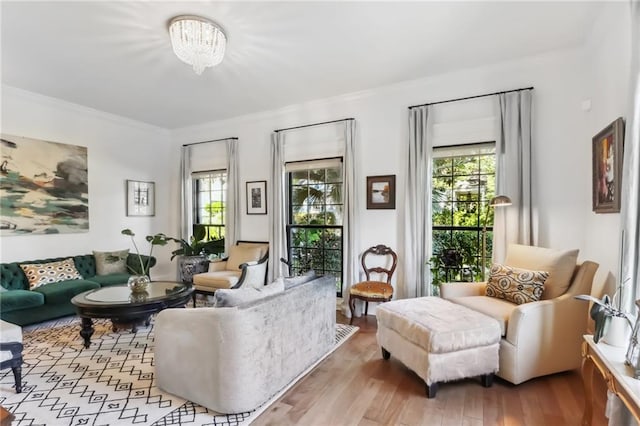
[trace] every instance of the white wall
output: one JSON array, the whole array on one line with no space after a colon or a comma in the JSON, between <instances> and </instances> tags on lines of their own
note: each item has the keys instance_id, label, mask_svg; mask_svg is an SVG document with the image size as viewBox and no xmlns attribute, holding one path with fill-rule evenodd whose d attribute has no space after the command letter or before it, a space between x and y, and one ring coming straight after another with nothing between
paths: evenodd
<instances>
[{"instance_id":1,"label":"white wall","mask_svg":"<svg viewBox=\"0 0 640 426\"><path fill-rule=\"evenodd\" d=\"M367 210L363 198L357 213L361 230L360 251L373 244L383 243L398 249L402 258L399 236L402 221L405 173L405 146L408 135L408 106L423 103L517 88L534 86L534 195L538 227L538 244L558 248L581 248L581 259L594 259L610 269L616 264L610 260L611 247L597 246L586 231L594 218L591 212L591 136L597 130L590 128L590 113L581 110L581 101L595 96L589 76L585 74L585 64L595 60L582 49L555 52L514 62L498 64L487 67L464 70L443 75L330 99L292 106L286 109L248 116L172 131L172 139L175 144L229 136L239 136L240 181L267 179L269 167L269 136L273 129L349 117L356 117L360 175L360 191L364 194L366 175L397 174L397 210ZM461 102L459 116L450 112L443 114L448 130L444 131L448 143L453 142L450 132L457 119L460 123L460 141L468 141L468 128L475 126L486 134L495 118L491 113L470 112ZM266 217L241 215L242 239L264 239L268 237ZM601 223L605 234L614 233L618 223ZM623 71L616 67L609 74L612 80L626 77ZM486 102L480 108L487 110Z\"/></svg>"},{"instance_id":2,"label":"white wall","mask_svg":"<svg viewBox=\"0 0 640 426\"><path fill-rule=\"evenodd\" d=\"M81 254L90 254L92 250L111 250L132 247L128 238L120 234L121 229L130 228L137 234L138 245L145 254L150 246L143 240L145 235L174 229L175 215L170 212L170 192L173 188L173 174L167 171L169 164L179 159L170 158L169 132L164 130L69 103L9 87L2 86L2 133L88 147L89 209L90 232L68 234L3 236L0 242L0 262L21 261ZM152 217L126 217L126 183L127 179L156 182L156 215ZM169 247L158 250L158 265L152 271L154 278L175 278L175 266L169 262Z\"/></svg>"}]
</instances>

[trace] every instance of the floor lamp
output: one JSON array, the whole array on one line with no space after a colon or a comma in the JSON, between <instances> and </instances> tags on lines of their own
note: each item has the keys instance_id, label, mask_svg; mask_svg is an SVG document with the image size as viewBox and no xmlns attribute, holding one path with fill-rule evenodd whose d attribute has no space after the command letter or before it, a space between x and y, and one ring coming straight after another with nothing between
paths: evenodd
<instances>
[{"instance_id":1,"label":"floor lamp","mask_svg":"<svg viewBox=\"0 0 640 426\"><path fill-rule=\"evenodd\" d=\"M484 220L482 238L482 256L481 271L482 281L485 281L485 277L486 247L486 228L489 215L491 208L501 207L505 207L511 205L512 203L511 199L507 196L503 195L499 195L492 198L488 204L487 207Z\"/></svg>"}]
</instances>

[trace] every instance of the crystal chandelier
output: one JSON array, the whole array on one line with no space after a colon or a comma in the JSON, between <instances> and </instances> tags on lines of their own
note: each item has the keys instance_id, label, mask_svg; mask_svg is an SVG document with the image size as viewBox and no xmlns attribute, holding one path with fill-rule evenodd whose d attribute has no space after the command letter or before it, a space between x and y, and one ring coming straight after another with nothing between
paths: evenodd
<instances>
[{"instance_id":1,"label":"crystal chandelier","mask_svg":"<svg viewBox=\"0 0 640 426\"><path fill-rule=\"evenodd\" d=\"M192 65L196 74L201 75L206 67L212 67L220 63L224 56L226 44L226 37L221 28L208 19L196 16L186 16L178 16L172 19L169 24L169 31L173 49L178 58L187 64Z\"/></svg>"}]
</instances>

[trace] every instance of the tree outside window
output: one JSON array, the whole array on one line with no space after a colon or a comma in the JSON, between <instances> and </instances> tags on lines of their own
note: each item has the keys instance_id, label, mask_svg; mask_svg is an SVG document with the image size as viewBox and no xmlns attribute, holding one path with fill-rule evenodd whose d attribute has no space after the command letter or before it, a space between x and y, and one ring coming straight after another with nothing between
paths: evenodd
<instances>
[{"instance_id":1,"label":"tree outside window","mask_svg":"<svg viewBox=\"0 0 640 426\"><path fill-rule=\"evenodd\" d=\"M218 170L214 171L193 173L192 177L194 194L193 213L193 227L203 227L206 231L205 241L223 239L225 235L226 193L227 174L226 170Z\"/></svg>"}]
</instances>

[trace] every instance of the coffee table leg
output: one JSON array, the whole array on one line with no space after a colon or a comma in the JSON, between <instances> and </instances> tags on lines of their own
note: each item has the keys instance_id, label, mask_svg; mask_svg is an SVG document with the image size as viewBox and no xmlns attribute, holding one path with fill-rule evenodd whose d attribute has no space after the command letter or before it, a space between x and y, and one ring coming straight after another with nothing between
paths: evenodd
<instances>
[{"instance_id":1,"label":"coffee table leg","mask_svg":"<svg viewBox=\"0 0 640 426\"><path fill-rule=\"evenodd\" d=\"M94 329L93 324L91 318L82 317L82 327L80 331L80 335L84 340L84 346L85 348L89 348L90 344L90 339L93 333L94 333Z\"/></svg>"}]
</instances>

